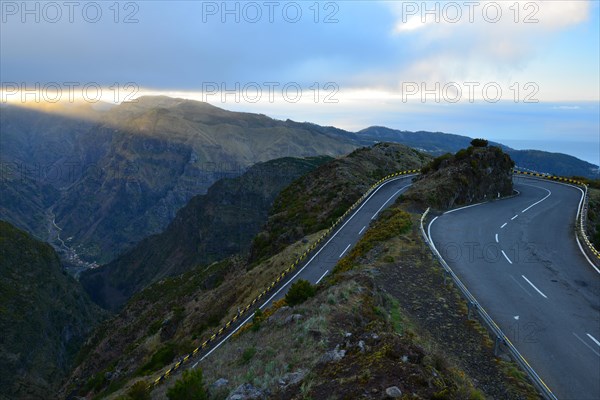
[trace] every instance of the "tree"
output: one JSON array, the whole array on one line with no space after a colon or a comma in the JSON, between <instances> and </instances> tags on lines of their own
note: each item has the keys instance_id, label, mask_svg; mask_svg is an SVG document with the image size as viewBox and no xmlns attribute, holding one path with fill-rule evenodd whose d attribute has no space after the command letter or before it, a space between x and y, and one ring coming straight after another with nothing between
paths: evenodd
<instances>
[{"instance_id":1,"label":"tree","mask_svg":"<svg viewBox=\"0 0 600 400\"><path fill-rule=\"evenodd\" d=\"M290 306L294 306L302 303L310 297L314 296L316 291L315 287L311 285L309 281L303 280L297 280L290 288L285 297L286 303Z\"/></svg>"},{"instance_id":2,"label":"tree","mask_svg":"<svg viewBox=\"0 0 600 400\"><path fill-rule=\"evenodd\" d=\"M176 381L175 385L167 390L167 395L168 399L173 400L208 400L208 394L204 385L202 371L199 367L196 369L188 370L184 371L182 378Z\"/></svg>"},{"instance_id":3,"label":"tree","mask_svg":"<svg viewBox=\"0 0 600 400\"><path fill-rule=\"evenodd\" d=\"M480 138L475 138L477 139L473 139L470 143L473 147L487 147L489 142L487 140Z\"/></svg>"}]
</instances>

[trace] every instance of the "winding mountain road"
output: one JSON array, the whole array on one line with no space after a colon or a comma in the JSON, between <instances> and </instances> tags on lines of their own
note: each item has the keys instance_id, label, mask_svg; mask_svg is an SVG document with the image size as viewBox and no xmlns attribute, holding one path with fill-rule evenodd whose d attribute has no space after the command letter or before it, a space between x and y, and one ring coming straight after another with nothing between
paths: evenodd
<instances>
[{"instance_id":1,"label":"winding mountain road","mask_svg":"<svg viewBox=\"0 0 600 400\"><path fill-rule=\"evenodd\" d=\"M264 309L276 301L284 297L291 284L300 279L307 280L314 284L318 283L330 273L340 259L350 251L367 229L372 220L376 219L380 212L392 205L397 198L411 186L415 174L402 176L388 180L375 189L342 223L325 241L309 259L288 279L275 290L258 308ZM192 368L207 357L231 337L236 331L253 318L253 313L237 324L232 331L215 345L194 364Z\"/></svg>"},{"instance_id":2,"label":"winding mountain road","mask_svg":"<svg viewBox=\"0 0 600 400\"><path fill-rule=\"evenodd\" d=\"M575 237L575 224L577 212L583 193L578 187L543 180L515 176L514 181L518 196L450 211L432 220L428 227L428 236L446 262L559 399L590 400L600 399L600 272L584 255Z\"/></svg>"}]
</instances>

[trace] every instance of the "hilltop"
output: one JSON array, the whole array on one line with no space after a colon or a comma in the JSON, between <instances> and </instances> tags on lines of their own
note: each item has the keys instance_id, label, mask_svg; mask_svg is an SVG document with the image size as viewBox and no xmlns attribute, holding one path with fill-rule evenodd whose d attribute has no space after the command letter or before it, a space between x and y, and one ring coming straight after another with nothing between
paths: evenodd
<instances>
[{"instance_id":1,"label":"hilltop","mask_svg":"<svg viewBox=\"0 0 600 400\"><path fill-rule=\"evenodd\" d=\"M453 154L447 154L436 158L422 169L422 173L411 188L402 197L412 200L424 207L432 207L439 210L444 210L485 200L512 195L512 170L514 163L509 156L498 147L478 147L470 146Z\"/></svg>"}]
</instances>

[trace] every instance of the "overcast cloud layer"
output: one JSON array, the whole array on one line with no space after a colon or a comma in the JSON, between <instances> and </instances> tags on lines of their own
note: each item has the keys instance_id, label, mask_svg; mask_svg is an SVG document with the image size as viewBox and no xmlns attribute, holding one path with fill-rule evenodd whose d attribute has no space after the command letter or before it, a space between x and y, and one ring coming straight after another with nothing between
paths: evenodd
<instances>
[{"instance_id":1,"label":"overcast cloud layer","mask_svg":"<svg viewBox=\"0 0 600 400\"><path fill-rule=\"evenodd\" d=\"M600 145L597 105L600 95L599 6L597 1L573 1L389 2L338 1L334 2L251 2L151 1L129 2L77 2L68 7L65 2L2 2L0 77L5 90L15 83L29 85L66 82L97 83L105 88L116 83L121 87L132 81L141 93L164 93L205 100L227 109L250 109L274 116L310 120L354 129L375 124L413 130L421 118L423 130L439 125L441 130L471 135L481 128L479 109L469 102L469 89L480 103L490 96L499 101L482 115L496 116L496 139L516 137L508 114L531 115L530 139L568 140L573 114L581 117L576 139ZM227 89L260 87L264 95L254 104L252 96L203 96L201 92L216 85ZM282 97L281 88L290 82L303 88L302 98L296 103ZM460 113L438 113L439 106L451 106L460 94ZM423 95L422 89L437 88L440 99ZM547 102L547 107L533 107L524 100ZM587 115L575 114L576 107L592 109ZM274 100L265 95L270 87L277 87ZM482 86L492 83L492 92L482 92ZM547 119L566 121L548 127ZM500 97L494 97L496 87L503 89ZM338 103L325 103L327 95Z\"/></svg>"}]
</instances>

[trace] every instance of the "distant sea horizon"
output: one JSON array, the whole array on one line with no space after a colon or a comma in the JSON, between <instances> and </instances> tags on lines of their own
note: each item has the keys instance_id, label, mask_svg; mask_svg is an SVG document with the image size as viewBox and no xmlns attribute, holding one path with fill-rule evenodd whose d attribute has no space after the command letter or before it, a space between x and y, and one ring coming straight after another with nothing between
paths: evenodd
<instances>
[{"instance_id":1,"label":"distant sea horizon","mask_svg":"<svg viewBox=\"0 0 600 400\"><path fill-rule=\"evenodd\" d=\"M556 153L561 153L570 155L600 167L600 141L594 142L581 141L539 140L517 139L491 139L491 140L505 145L517 150L538 150Z\"/></svg>"}]
</instances>

